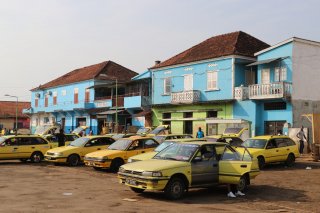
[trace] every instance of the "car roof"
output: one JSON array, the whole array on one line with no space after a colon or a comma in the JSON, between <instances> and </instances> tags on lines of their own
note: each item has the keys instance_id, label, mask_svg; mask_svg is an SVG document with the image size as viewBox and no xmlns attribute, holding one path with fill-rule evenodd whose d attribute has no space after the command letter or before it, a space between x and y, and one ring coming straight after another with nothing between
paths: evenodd
<instances>
[{"instance_id":1,"label":"car roof","mask_svg":"<svg viewBox=\"0 0 320 213\"><path fill-rule=\"evenodd\" d=\"M187 144L191 145L189 144L200 145L212 145L210 144L217 145L228 145L227 143L221 142L214 142L200 141L195 141L193 142L181 142L181 144Z\"/></svg>"},{"instance_id":2,"label":"car roof","mask_svg":"<svg viewBox=\"0 0 320 213\"><path fill-rule=\"evenodd\" d=\"M126 138L122 138L122 139L127 140L131 139L130 140L147 139L153 139L153 137L148 137L136 135Z\"/></svg>"},{"instance_id":3,"label":"car roof","mask_svg":"<svg viewBox=\"0 0 320 213\"><path fill-rule=\"evenodd\" d=\"M272 138L291 138L285 135L262 135L260 136L256 136L249 139L264 139L268 140Z\"/></svg>"}]
</instances>

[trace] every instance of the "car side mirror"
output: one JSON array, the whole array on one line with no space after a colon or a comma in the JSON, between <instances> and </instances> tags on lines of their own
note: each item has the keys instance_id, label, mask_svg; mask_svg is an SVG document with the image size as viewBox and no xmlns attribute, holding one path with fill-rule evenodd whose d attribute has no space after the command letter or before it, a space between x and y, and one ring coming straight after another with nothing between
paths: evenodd
<instances>
[{"instance_id":1,"label":"car side mirror","mask_svg":"<svg viewBox=\"0 0 320 213\"><path fill-rule=\"evenodd\" d=\"M197 156L191 161L194 162L201 162L202 161L202 157L201 156Z\"/></svg>"}]
</instances>

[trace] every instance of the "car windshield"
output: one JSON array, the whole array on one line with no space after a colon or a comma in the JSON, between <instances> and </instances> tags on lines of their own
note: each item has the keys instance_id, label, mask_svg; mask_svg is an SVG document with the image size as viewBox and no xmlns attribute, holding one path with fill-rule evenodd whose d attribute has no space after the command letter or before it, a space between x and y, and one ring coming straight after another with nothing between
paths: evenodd
<instances>
[{"instance_id":1,"label":"car windshield","mask_svg":"<svg viewBox=\"0 0 320 213\"><path fill-rule=\"evenodd\" d=\"M74 133L79 134L81 131L85 130L85 127L82 126L78 127L71 132Z\"/></svg>"},{"instance_id":2,"label":"car windshield","mask_svg":"<svg viewBox=\"0 0 320 213\"><path fill-rule=\"evenodd\" d=\"M158 146L156 148L154 151L157 152L159 152L163 150L174 143L175 142L169 141L165 141Z\"/></svg>"},{"instance_id":3,"label":"car windshield","mask_svg":"<svg viewBox=\"0 0 320 213\"><path fill-rule=\"evenodd\" d=\"M0 137L0 144L1 144L8 138L3 137Z\"/></svg>"},{"instance_id":4,"label":"car windshield","mask_svg":"<svg viewBox=\"0 0 320 213\"><path fill-rule=\"evenodd\" d=\"M266 145L267 141L268 140L262 139L247 139L243 144L244 147L251 148L264 149Z\"/></svg>"},{"instance_id":5,"label":"car windshield","mask_svg":"<svg viewBox=\"0 0 320 213\"><path fill-rule=\"evenodd\" d=\"M44 126L37 126L35 131L34 134L43 134L47 129L48 131L48 127Z\"/></svg>"},{"instance_id":6,"label":"car windshield","mask_svg":"<svg viewBox=\"0 0 320 213\"><path fill-rule=\"evenodd\" d=\"M71 142L69 146L82 147L91 139L86 137L82 137L80 138L79 138Z\"/></svg>"},{"instance_id":7,"label":"car windshield","mask_svg":"<svg viewBox=\"0 0 320 213\"><path fill-rule=\"evenodd\" d=\"M130 145L132 141L133 140L125 139L120 139L116 141L110 145L107 149L112 150L126 150Z\"/></svg>"},{"instance_id":8,"label":"car windshield","mask_svg":"<svg viewBox=\"0 0 320 213\"><path fill-rule=\"evenodd\" d=\"M153 137L156 141L160 142L164 141L166 136L155 136Z\"/></svg>"},{"instance_id":9,"label":"car windshield","mask_svg":"<svg viewBox=\"0 0 320 213\"><path fill-rule=\"evenodd\" d=\"M137 134L141 134L146 133L150 130L147 128L140 128L137 132Z\"/></svg>"},{"instance_id":10,"label":"car windshield","mask_svg":"<svg viewBox=\"0 0 320 213\"><path fill-rule=\"evenodd\" d=\"M116 140L120 138L124 138L122 137L126 134L115 134L117 135L113 135L112 138Z\"/></svg>"},{"instance_id":11,"label":"car windshield","mask_svg":"<svg viewBox=\"0 0 320 213\"><path fill-rule=\"evenodd\" d=\"M166 127L164 126L158 126L158 127L150 132L150 134L155 134L155 135L160 133L162 131L166 129Z\"/></svg>"},{"instance_id":12,"label":"car windshield","mask_svg":"<svg viewBox=\"0 0 320 213\"><path fill-rule=\"evenodd\" d=\"M173 160L178 161L188 161L193 157L194 153L198 150L199 146L200 145L192 144L183 144L175 143L165 149L161 151L156 155L152 158L157 159Z\"/></svg>"},{"instance_id":13,"label":"car windshield","mask_svg":"<svg viewBox=\"0 0 320 213\"><path fill-rule=\"evenodd\" d=\"M226 128L224 132L224 134L237 134L244 128Z\"/></svg>"}]
</instances>

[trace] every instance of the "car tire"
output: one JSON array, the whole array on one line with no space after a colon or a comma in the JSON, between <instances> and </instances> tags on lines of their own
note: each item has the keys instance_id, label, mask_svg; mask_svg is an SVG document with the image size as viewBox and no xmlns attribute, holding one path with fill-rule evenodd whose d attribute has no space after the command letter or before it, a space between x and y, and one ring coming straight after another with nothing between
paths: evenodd
<instances>
[{"instance_id":1,"label":"car tire","mask_svg":"<svg viewBox=\"0 0 320 213\"><path fill-rule=\"evenodd\" d=\"M295 156L291 153L290 153L287 158L285 162L285 165L289 167L292 167L295 163Z\"/></svg>"},{"instance_id":2,"label":"car tire","mask_svg":"<svg viewBox=\"0 0 320 213\"><path fill-rule=\"evenodd\" d=\"M170 180L167 184L164 191L166 197L171 200L176 200L182 198L186 191L186 185L182 178L175 177L171 179Z\"/></svg>"},{"instance_id":3,"label":"car tire","mask_svg":"<svg viewBox=\"0 0 320 213\"><path fill-rule=\"evenodd\" d=\"M239 184L237 186L237 190L242 192L246 191L248 186L248 182L249 182L247 178L249 177L245 175L241 176L241 177L239 181Z\"/></svg>"},{"instance_id":4,"label":"car tire","mask_svg":"<svg viewBox=\"0 0 320 213\"><path fill-rule=\"evenodd\" d=\"M73 154L69 156L67 160L68 165L72 167L78 166L80 160L78 155L74 154Z\"/></svg>"},{"instance_id":5,"label":"car tire","mask_svg":"<svg viewBox=\"0 0 320 213\"><path fill-rule=\"evenodd\" d=\"M133 187L130 187L131 190L136 193L142 193L146 190L144 189L137 188Z\"/></svg>"},{"instance_id":6,"label":"car tire","mask_svg":"<svg viewBox=\"0 0 320 213\"><path fill-rule=\"evenodd\" d=\"M124 161L120 158L115 158L117 159L113 159L110 166L110 170L113 172L118 172L120 166L124 164Z\"/></svg>"},{"instance_id":7,"label":"car tire","mask_svg":"<svg viewBox=\"0 0 320 213\"><path fill-rule=\"evenodd\" d=\"M32 153L32 154L30 158L31 162L36 163L40 163L43 159L44 157L42 153L40 152L36 152Z\"/></svg>"},{"instance_id":8,"label":"car tire","mask_svg":"<svg viewBox=\"0 0 320 213\"><path fill-rule=\"evenodd\" d=\"M265 166L265 160L263 156L260 156L256 159L258 159L258 165L260 170L264 168Z\"/></svg>"}]
</instances>

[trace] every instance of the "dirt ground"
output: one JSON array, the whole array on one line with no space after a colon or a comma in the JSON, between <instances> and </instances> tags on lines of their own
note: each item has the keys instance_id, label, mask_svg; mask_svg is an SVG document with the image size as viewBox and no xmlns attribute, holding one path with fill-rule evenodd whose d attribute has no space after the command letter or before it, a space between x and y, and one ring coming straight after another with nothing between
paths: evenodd
<instances>
[{"instance_id":1,"label":"dirt ground","mask_svg":"<svg viewBox=\"0 0 320 213\"><path fill-rule=\"evenodd\" d=\"M104 171L98 172L84 166L73 168L65 166L55 166L44 163L39 164L23 163L16 161L0 161L0 202L0 212L86 212L177 212L267 212L320 212L320 162L311 162L311 156L305 156L298 159L294 167L288 168L280 164L267 166L256 179L252 181L246 196L234 198L226 198L227 191L225 186L220 186L213 189L193 189L180 201L167 201L162 193L148 192L138 195L133 192L127 187L119 184L115 174Z\"/></svg>"}]
</instances>

